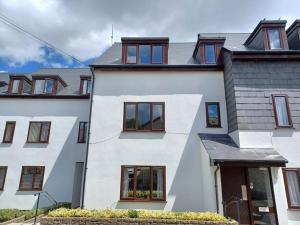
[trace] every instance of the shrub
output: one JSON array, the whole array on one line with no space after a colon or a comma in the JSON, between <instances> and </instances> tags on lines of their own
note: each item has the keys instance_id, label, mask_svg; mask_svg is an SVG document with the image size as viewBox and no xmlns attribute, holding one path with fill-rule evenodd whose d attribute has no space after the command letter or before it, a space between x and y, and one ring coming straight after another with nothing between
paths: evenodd
<instances>
[{"instance_id":1,"label":"shrub","mask_svg":"<svg viewBox=\"0 0 300 225\"><path fill-rule=\"evenodd\" d=\"M151 211L152 210L113 210L109 209L103 210L97 210L75 209L71 209L62 208L49 212L48 217L82 217L105 218L132 218L155 219L170 219L187 220L210 221L229 221L225 217L219 214L212 212L175 212L155 210Z\"/></svg>"},{"instance_id":2,"label":"shrub","mask_svg":"<svg viewBox=\"0 0 300 225\"><path fill-rule=\"evenodd\" d=\"M132 209L128 210L128 217L131 218L138 218L138 212L135 210L130 210Z\"/></svg>"}]
</instances>

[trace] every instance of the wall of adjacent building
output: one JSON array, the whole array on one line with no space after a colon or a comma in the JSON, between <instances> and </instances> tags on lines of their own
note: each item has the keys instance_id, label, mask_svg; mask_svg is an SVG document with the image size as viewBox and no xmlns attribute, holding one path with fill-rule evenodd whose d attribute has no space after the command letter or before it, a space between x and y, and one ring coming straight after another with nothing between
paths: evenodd
<instances>
[{"instance_id":1,"label":"wall of adjacent building","mask_svg":"<svg viewBox=\"0 0 300 225\"><path fill-rule=\"evenodd\" d=\"M225 80L230 80L231 86L225 85L226 96L235 96L232 98L227 98L227 110L236 113L236 123L229 122L229 131L231 136L238 145L242 148L272 148L278 152L288 160L287 167L294 168L300 168L300 154L299 150L300 142L300 62L294 61L232 61L229 53L224 53L224 59L226 60L225 67ZM300 212L288 210L283 178L281 168L272 168L273 184L278 215L279 220L279 224L298 224L300 220ZM275 118L274 113L271 94L287 94L290 108L293 125L293 129L276 128Z\"/></svg>"},{"instance_id":2,"label":"wall of adjacent building","mask_svg":"<svg viewBox=\"0 0 300 225\"><path fill-rule=\"evenodd\" d=\"M74 180L75 162L84 162L86 144L78 144L77 142L79 121L88 121L89 111L89 99L30 99L2 98L0 101L1 114L0 112L0 137L2 140L6 121L16 121L15 133L12 144L0 143L0 166L8 166L5 184L4 191L0 191L0 208L7 208L30 209L35 208L37 197L33 195L38 191L18 191L22 166L45 166L45 170L43 190L49 193L57 202L72 202L72 193ZM51 127L49 140L48 144L31 143L26 143L29 124L30 121L51 121ZM44 196L41 197L40 207L54 204Z\"/></svg>"},{"instance_id":3,"label":"wall of adjacent building","mask_svg":"<svg viewBox=\"0 0 300 225\"><path fill-rule=\"evenodd\" d=\"M115 208L119 209L126 208L176 210L175 211L187 210L196 211L216 210L214 189L213 170L209 163L209 159L201 143L198 133L227 133L226 103L225 102L223 72L166 72L95 72L95 85L93 101L90 144L84 208ZM137 203L120 201L121 165L156 165L166 166L166 202L151 202ZM123 112L124 102L165 102L165 120L166 132L123 132ZM205 101L220 102L222 128L206 128Z\"/></svg>"}]
</instances>

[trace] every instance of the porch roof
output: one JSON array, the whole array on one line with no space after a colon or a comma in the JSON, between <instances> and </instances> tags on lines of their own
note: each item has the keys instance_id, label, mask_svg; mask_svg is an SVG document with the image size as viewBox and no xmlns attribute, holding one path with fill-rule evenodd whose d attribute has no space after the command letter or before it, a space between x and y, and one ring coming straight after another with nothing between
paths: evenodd
<instances>
[{"instance_id":1,"label":"porch roof","mask_svg":"<svg viewBox=\"0 0 300 225\"><path fill-rule=\"evenodd\" d=\"M205 134L201 133L199 136L210 158L216 166L217 164L224 165L231 165L229 164L256 166L256 165L273 166L285 167L287 160L276 151L270 148L269 149L263 148L239 148L228 134Z\"/></svg>"}]
</instances>

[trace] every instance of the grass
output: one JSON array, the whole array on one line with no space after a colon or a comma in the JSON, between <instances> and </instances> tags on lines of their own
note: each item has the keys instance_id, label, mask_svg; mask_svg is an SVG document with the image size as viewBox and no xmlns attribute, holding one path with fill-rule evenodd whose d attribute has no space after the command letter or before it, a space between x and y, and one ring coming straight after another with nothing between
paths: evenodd
<instances>
[{"instance_id":1,"label":"grass","mask_svg":"<svg viewBox=\"0 0 300 225\"><path fill-rule=\"evenodd\" d=\"M48 212L48 217L78 217L101 218L131 218L154 219L171 219L186 220L209 221L220 221L224 222L229 221L225 217L219 214L212 212L175 212L155 210L151 211L152 210L113 210L109 209L103 210L97 210L75 209L71 209L61 208L56 210Z\"/></svg>"}]
</instances>

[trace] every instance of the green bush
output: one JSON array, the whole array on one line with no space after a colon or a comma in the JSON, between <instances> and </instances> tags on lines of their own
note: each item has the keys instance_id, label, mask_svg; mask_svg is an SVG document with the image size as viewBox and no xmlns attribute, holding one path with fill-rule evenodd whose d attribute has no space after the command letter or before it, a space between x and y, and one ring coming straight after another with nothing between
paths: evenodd
<instances>
[{"instance_id":1,"label":"green bush","mask_svg":"<svg viewBox=\"0 0 300 225\"><path fill-rule=\"evenodd\" d=\"M210 221L229 221L225 217L219 214L212 212L175 212L155 210L152 211L148 210L113 210L109 209L103 210L96 210L76 209L72 209L60 208L49 212L48 215L50 217L81 217L104 218L132 218L155 219L170 219L187 220Z\"/></svg>"},{"instance_id":2,"label":"green bush","mask_svg":"<svg viewBox=\"0 0 300 225\"><path fill-rule=\"evenodd\" d=\"M128 210L128 217L131 218L138 218L138 212L135 210L130 210L132 209Z\"/></svg>"}]
</instances>

